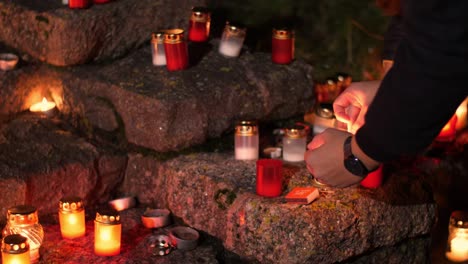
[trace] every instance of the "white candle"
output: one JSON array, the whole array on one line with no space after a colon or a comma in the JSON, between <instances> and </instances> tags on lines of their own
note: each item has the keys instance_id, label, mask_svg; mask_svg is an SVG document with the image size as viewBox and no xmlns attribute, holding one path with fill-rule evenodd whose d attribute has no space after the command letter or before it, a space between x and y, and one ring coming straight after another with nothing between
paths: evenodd
<instances>
[{"instance_id":1,"label":"white candle","mask_svg":"<svg viewBox=\"0 0 468 264\"><path fill-rule=\"evenodd\" d=\"M243 39L232 39L228 40L223 40L220 42L219 51L222 55L229 57L238 57L242 48L243 44Z\"/></svg>"},{"instance_id":2,"label":"white candle","mask_svg":"<svg viewBox=\"0 0 468 264\"><path fill-rule=\"evenodd\" d=\"M446 252L446 257L451 261L456 262L460 262L467 261L468 259L468 238L466 237L462 237L456 236L455 238L450 241L450 251Z\"/></svg>"},{"instance_id":3,"label":"white candle","mask_svg":"<svg viewBox=\"0 0 468 264\"><path fill-rule=\"evenodd\" d=\"M238 160L254 160L258 159L258 148L252 147L237 147L235 150L235 159Z\"/></svg>"},{"instance_id":4,"label":"white candle","mask_svg":"<svg viewBox=\"0 0 468 264\"><path fill-rule=\"evenodd\" d=\"M163 43L152 43L152 62L154 66L161 66L166 65L166 58L165 54L164 45Z\"/></svg>"}]
</instances>

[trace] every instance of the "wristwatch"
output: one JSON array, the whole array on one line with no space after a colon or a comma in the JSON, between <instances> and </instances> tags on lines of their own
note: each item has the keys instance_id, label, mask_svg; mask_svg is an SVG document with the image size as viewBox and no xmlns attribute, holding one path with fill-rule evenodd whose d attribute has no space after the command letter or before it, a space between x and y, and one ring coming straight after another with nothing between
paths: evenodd
<instances>
[{"instance_id":1,"label":"wristwatch","mask_svg":"<svg viewBox=\"0 0 468 264\"><path fill-rule=\"evenodd\" d=\"M353 155L351 148L351 144L352 136L350 136L345 140L344 145L344 165L347 170L351 173L357 176L364 177L369 173L368 169L365 166L357 157Z\"/></svg>"}]
</instances>

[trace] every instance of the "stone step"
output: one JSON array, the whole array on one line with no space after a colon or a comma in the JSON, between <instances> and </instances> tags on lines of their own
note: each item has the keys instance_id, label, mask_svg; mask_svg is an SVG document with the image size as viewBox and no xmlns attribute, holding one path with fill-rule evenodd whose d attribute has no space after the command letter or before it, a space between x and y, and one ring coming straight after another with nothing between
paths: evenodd
<instances>
[{"instance_id":1,"label":"stone step","mask_svg":"<svg viewBox=\"0 0 468 264\"><path fill-rule=\"evenodd\" d=\"M87 65L68 68L57 68L44 65L28 65L9 72L0 72L3 83L0 93L0 115L9 115L27 110L31 104L41 101L43 96L55 101L62 116L91 134L100 131L113 134L131 144L161 152L178 150L205 142L209 138L215 138L232 130L236 121L242 119L255 119L265 122L302 115L314 105L312 67L300 60L294 62L290 65L276 65L271 62L270 54L245 52L240 58L230 59L221 56L217 51L217 42L215 40L206 45L190 45L192 63L191 67L183 71L171 72L164 67L156 67L152 65L149 45L111 64Z\"/></svg>"},{"instance_id":2,"label":"stone step","mask_svg":"<svg viewBox=\"0 0 468 264\"><path fill-rule=\"evenodd\" d=\"M0 41L8 45L28 54L34 58L58 66L64 66L81 64L93 61L103 61L120 57L149 41L152 32L161 29L177 27L187 28L192 6L206 6L207 0L186 0L180 1L163 0L159 1L149 0L116 0L106 4L94 5L87 9L78 10L69 8L61 4L62 0L26 0L16 1L0 0Z\"/></svg>"},{"instance_id":3,"label":"stone step","mask_svg":"<svg viewBox=\"0 0 468 264\"><path fill-rule=\"evenodd\" d=\"M238 254L248 261L257 261L261 263L333 263L342 262L382 247L394 246L409 238L415 238L429 234L435 220L436 209L431 193L425 188L424 175L416 174L410 169L387 166L385 173L390 177L383 187L375 190L360 188L335 189L329 188L321 189L321 197L310 205L295 205L285 203L283 199L285 194L296 186L310 186L311 178L303 163L284 163L284 190L282 196L277 198L264 198L255 194L255 161L235 161L232 153L193 153L162 163L151 157L146 157L140 154L130 155L122 192L137 196L142 203L158 207L168 207L176 217L181 219L188 225L221 239L226 249ZM411 253L408 257L421 260L427 257L428 241L423 239L419 251Z\"/></svg>"}]
</instances>

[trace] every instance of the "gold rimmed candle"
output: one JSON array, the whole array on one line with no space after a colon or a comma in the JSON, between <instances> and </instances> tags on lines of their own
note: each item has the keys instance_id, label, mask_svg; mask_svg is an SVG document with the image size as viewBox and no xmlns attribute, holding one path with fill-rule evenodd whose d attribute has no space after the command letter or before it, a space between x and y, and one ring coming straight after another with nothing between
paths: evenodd
<instances>
[{"instance_id":1,"label":"gold rimmed candle","mask_svg":"<svg viewBox=\"0 0 468 264\"><path fill-rule=\"evenodd\" d=\"M20 205L9 208L7 212L7 223L3 231L3 237L13 234L19 234L27 238L29 243L30 250L29 251L31 263L35 263L39 261L39 249L41 245L44 238L44 232L42 227L39 223L37 210L34 206L28 205Z\"/></svg>"},{"instance_id":2,"label":"gold rimmed candle","mask_svg":"<svg viewBox=\"0 0 468 264\"><path fill-rule=\"evenodd\" d=\"M71 239L81 237L85 235L85 214L84 205L82 199L78 197L71 196L62 198L59 202L59 220L61 233L63 238Z\"/></svg>"},{"instance_id":3,"label":"gold rimmed candle","mask_svg":"<svg viewBox=\"0 0 468 264\"><path fill-rule=\"evenodd\" d=\"M53 102L49 101L44 97L43 97L42 101L34 104L30 106L29 110L32 112L39 113L48 113L48 112L53 110L56 106L57 105Z\"/></svg>"},{"instance_id":4,"label":"gold rimmed candle","mask_svg":"<svg viewBox=\"0 0 468 264\"><path fill-rule=\"evenodd\" d=\"M27 264L31 263L30 261L29 248L29 244L26 237L22 236L18 234L13 234L7 236L3 238L1 247L2 253L2 264Z\"/></svg>"},{"instance_id":5,"label":"gold rimmed candle","mask_svg":"<svg viewBox=\"0 0 468 264\"><path fill-rule=\"evenodd\" d=\"M120 217L119 213L115 210L110 208L102 208L96 213L95 224L95 233L94 250L96 255L103 256L114 256L120 254L121 238L121 224Z\"/></svg>"}]
</instances>

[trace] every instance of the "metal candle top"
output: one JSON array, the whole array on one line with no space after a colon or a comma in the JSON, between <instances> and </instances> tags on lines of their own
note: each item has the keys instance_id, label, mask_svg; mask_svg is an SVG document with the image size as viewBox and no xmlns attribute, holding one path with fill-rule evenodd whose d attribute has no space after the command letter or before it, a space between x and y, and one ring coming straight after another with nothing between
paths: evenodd
<instances>
[{"instance_id":1,"label":"metal candle top","mask_svg":"<svg viewBox=\"0 0 468 264\"><path fill-rule=\"evenodd\" d=\"M62 198L59 202L59 208L61 211L66 213L79 212L83 210L84 210L83 202L81 198L79 197L73 196L69 196L71 197L66 197Z\"/></svg>"},{"instance_id":2,"label":"metal candle top","mask_svg":"<svg viewBox=\"0 0 468 264\"><path fill-rule=\"evenodd\" d=\"M23 236L19 234L13 234L5 237L2 241L2 243L1 248L2 252L12 254L19 254L27 252L29 249L29 244L26 237Z\"/></svg>"}]
</instances>

